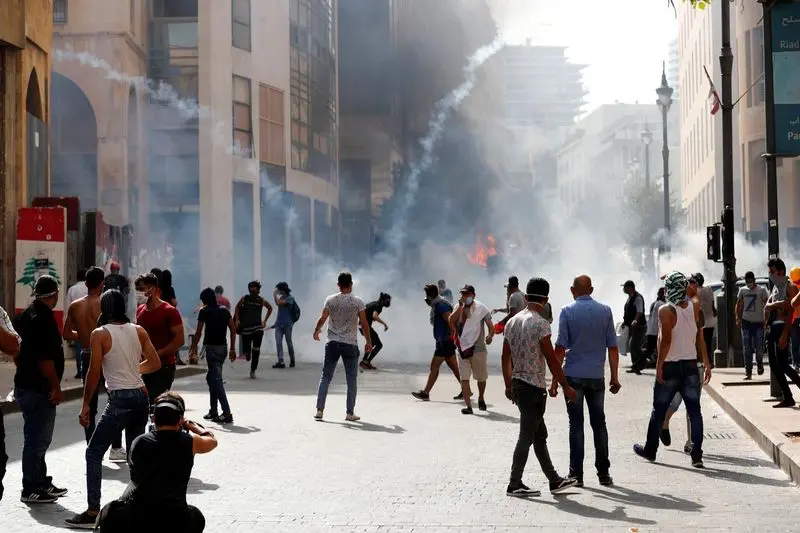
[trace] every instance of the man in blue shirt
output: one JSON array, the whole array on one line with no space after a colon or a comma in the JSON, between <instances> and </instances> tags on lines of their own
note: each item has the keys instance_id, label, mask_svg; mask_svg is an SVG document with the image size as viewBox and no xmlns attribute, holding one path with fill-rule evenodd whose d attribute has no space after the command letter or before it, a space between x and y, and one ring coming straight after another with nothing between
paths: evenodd
<instances>
[{"instance_id":1,"label":"man in blue shirt","mask_svg":"<svg viewBox=\"0 0 800 533\"><path fill-rule=\"evenodd\" d=\"M575 278L571 290L575 301L561 309L559 321L559 331L555 352L560 361L566 360L564 371L568 384L578 393L575 401L566 403L569 419L570 465L569 476L578 479L578 486L583 486L584 436L584 398L588 409L590 422L594 435L596 467L600 484L607 487L614 483L610 475L608 439L604 409L604 394L605 390L604 369L607 352L611 370L610 392L615 395L621 388L618 377L619 355L612 311L609 307L594 300L591 296L593 289L591 279L583 275ZM557 395L557 383L553 382L549 392L552 397Z\"/></svg>"}]
</instances>

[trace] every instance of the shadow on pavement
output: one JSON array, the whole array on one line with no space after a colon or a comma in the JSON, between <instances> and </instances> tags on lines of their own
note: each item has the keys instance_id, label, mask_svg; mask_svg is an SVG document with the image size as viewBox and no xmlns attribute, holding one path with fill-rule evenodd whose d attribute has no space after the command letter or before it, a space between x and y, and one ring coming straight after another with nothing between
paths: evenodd
<instances>
[{"instance_id":1,"label":"shadow on pavement","mask_svg":"<svg viewBox=\"0 0 800 533\"><path fill-rule=\"evenodd\" d=\"M259 428L254 426L239 426L231 424L227 424L225 425L221 425L211 428L213 432L214 431L222 433L245 434L257 433L263 431Z\"/></svg>"},{"instance_id":2,"label":"shadow on pavement","mask_svg":"<svg viewBox=\"0 0 800 533\"><path fill-rule=\"evenodd\" d=\"M761 459L746 457L739 457L717 454L704 454L703 457L704 462L709 463L715 463L746 468L763 467L773 467L774 463L773 462ZM670 452L678 454L686 455L677 450L669 450Z\"/></svg>"},{"instance_id":3,"label":"shadow on pavement","mask_svg":"<svg viewBox=\"0 0 800 533\"><path fill-rule=\"evenodd\" d=\"M561 511L587 518L594 519L608 520L643 526L656 525L656 521L631 517L627 515L624 506L616 506L613 511L607 511L583 504L570 499L568 494L555 495L556 501L551 501L534 498L530 498L522 499L525 501L553 506Z\"/></svg>"},{"instance_id":4,"label":"shadow on pavement","mask_svg":"<svg viewBox=\"0 0 800 533\"><path fill-rule=\"evenodd\" d=\"M512 416L504 414L499 412L493 411L489 411L485 416L479 417L486 419L497 422L503 422L508 423L515 424L519 423L519 417Z\"/></svg>"},{"instance_id":5,"label":"shadow on pavement","mask_svg":"<svg viewBox=\"0 0 800 533\"><path fill-rule=\"evenodd\" d=\"M65 519L72 517L75 513L69 510L57 502L47 504L27 505L31 517L39 523L48 526L61 527L65 528Z\"/></svg>"},{"instance_id":6,"label":"shadow on pavement","mask_svg":"<svg viewBox=\"0 0 800 533\"><path fill-rule=\"evenodd\" d=\"M793 486L791 482L785 479L784 480L767 478L744 472L710 468L697 469L697 468L673 465L662 463L655 463L662 467L690 472L700 475L717 478L749 485L755 484L764 486L783 487Z\"/></svg>"},{"instance_id":7,"label":"shadow on pavement","mask_svg":"<svg viewBox=\"0 0 800 533\"><path fill-rule=\"evenodd\" d=\"M392 434L401 434L406 432L405 428L397 425L385 426L361 421L355 422L332 422L324 421L321 423L337 425L352 430L358 430L372 432L380 432Z\"/></svg>"},{"instance_id":8,"label":"shadow on pavement","mask_svg":"<svg viewBox=\"0 0 800 533\"><path fill-rule=\"evenodd\" d=\"M594 493L596 497L619 503L627 504L639 507L656 509L677 510L687 512L700 512L704 506L696 502L666 494L659 495L643 493L615 485L611 488L607 489L601 489L593 487L587 487L583 490Z\"/></svg>"},{"instance_id":9,"label":"shadow on pavement","mask_svg":"<svg viewBox=\"0 0 800 533\"><path fill-rule=\"evenodd\" d=\"M187 489L187 494L199 494L203 492L215 491L221 487L216 484L204 482L196 478L190 478L189 483Z\"/></svg>"},{"instance_id":10,"label":"shadow on pavement","mask_svg":"<svg viewBox=\"0 0 800 533\"><path fill-rule=\"evenodd\" d=\"M130 482L130 472L126 463L118 463L120 466L114 469L103 462L102 469L102 479L107 480L114 480L126 483Z\"/></svg>"}]
</instances>

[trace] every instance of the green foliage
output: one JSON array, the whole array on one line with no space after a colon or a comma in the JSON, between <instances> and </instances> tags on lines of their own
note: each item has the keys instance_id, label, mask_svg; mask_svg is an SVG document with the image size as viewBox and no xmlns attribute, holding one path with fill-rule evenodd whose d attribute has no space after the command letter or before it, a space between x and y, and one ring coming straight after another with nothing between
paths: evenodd
<instances>
[{"instance_id":1,"label":"green foliage","mask_svg":"<svg viewBox=\"0 0 800 533\"><path fill-rule=\"evenodd\" d=\"M692 7L696 9L705 9L710 6L712 0L681 0L684 1L689 1ZM674 0L668 0L669 5L675 8Z\"/></svg>"},{"instance_id":2,"label":"green foliage","mask_svg":"<svg viewBox=\"0 0 800 533\"><path fill-rule=\"evenodd\" d=\"M662 187L653 185L647 187L642 180L628 180L624 188L624 196L621 208L624 215L623 220L622 235L626 243L632 247L654 247L663 230L664 216L664 195ZM670 203L670 225L673 230L684 222L685 212L679 200L672 196Z\"/></svg>"}]
</instances>

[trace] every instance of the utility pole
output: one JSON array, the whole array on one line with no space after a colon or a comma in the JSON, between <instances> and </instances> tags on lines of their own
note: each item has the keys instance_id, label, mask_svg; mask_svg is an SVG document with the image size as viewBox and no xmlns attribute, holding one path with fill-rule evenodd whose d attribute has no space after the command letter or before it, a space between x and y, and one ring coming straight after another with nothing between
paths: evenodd
<instances>
[{"instance_id":1,"label":"utility pole","mask_svg":"<svg viewBox=\"0 0 800 533\"><path fill-rule=\"evenodd\" d=\"M765 144L766 152L763 156L766 163L766 174L768 234L768 259L778 258L779 252L778 196L777 191L777 161L775 131L775 113L773 67L773 34L771 10L774 2L766 1L761 3L763 8L764 50L765 111L766 119Z\"/></svg>"},{"instance_id":2,"label":"utility pole","mask_svg":"<svg viewBox=\"0 0 800 533\"><path fill-rule=\"evenodd\" d=\"M650 187L650 154L649 147L653 139L653 133L649 130L649 126L646 119L645 121L645 129L641 133L642 141L644 145L645 173L645 185L648 190Z\"/></svg>"},{"instance_id":3,"label":"utility pole","mask_svg":"<svg viewBox=\"0 0 800 533\"><path fill-rule=\"evenodd\" d=\"M669 159L668 136L668 113L673 102L672 98L673 90L668 84L665 71L665 61L662 65L662 73L661 84L656 90L658 97L657 103L662 113L662 138L663 142L662 151L663 182L664 194L664 228L665 232L663 250L668 251L670 247L669 242L671 230L670 225L670 199L669 176Z\"/></svg>"},{"instance_id":4,"label":"utility pole","mask_svg":"<svg viewBox=\"0 0 800 533\"><path fill-rule=\"evenodd\" d=\"M722 142L723 183L722 250L724 269L725 310L723 318L725 325L726 339L725 354L719 348L715 353L715 366L727 367L735 365L734 350L738 339L735 317L735 304L737 275L735 271L736 263L734 243L734 218L733 149L733 121L732 78L733 56L731 45L731 10L729 1L723 0L718 3L721 11L721 39L722 43L720 59L721 76Z\"/></svg>"}]
</instances>

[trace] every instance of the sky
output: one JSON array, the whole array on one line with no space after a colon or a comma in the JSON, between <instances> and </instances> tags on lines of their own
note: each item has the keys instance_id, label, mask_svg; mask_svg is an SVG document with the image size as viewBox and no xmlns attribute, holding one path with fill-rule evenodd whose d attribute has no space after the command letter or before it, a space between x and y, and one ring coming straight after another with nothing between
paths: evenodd
<instances>
[{"instance_id":1,"label":"sky","mask_svg":"<svg viewBox=\"0 0 800 533\"><path fill-rule=\"evenodd\" d=\"M567 54L572 61L588 66L584 71L584 85L588 91L586 113L604 103L636 103L656 102L655 88L660 84L662 61L667 59L668 44L677 36L677 22L673 11L666 0L490 0L500 29L510 43L521 43L530 38L533 45L559 45L568 47Z\"/></svg>"}]
</instances>

